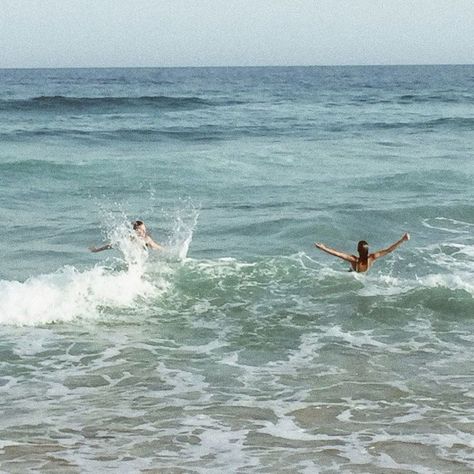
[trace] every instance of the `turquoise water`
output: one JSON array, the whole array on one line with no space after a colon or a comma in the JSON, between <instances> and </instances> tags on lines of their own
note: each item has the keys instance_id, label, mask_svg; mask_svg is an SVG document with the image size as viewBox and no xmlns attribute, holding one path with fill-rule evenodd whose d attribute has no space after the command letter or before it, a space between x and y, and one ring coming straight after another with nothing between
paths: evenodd
<instances>
[{"instance_id":1,"label":"turquoise water","mask_svg":"<svg viewBox=\"0 0 474 474\"><path fill-rule=\"evenodd\" d=\"M347 473L390 472L472 472L474 468L474 380L473 376L474 254L473 158L474 140L474 66L398 67L15 70L0 70L0 207L2 217L0 287L0 469L5 472L343 472ZM351 253L362 238L377 250L397 240L407 230L412 238L364 274L349 273L347 264L312 247L316 240ZM154 239L167 247L165 253L145 252L131 244L129 221L144 219ZM94 254L87 247L112 240L115 250Z\"/></svg>"}]
</instances>

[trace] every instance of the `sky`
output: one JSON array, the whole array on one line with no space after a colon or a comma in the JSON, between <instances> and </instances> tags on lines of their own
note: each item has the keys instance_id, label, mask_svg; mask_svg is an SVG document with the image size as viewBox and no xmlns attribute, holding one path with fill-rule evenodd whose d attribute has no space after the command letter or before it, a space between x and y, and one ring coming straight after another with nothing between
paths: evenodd
<instances>
[{"instance_id":1,"label":"sky","mask_svg":"<svg viewBox=\"0 0 474 474\"><path fill-rule=\"evenodd\" d=\"M474 64L474 0L0 0L0 68L73 67L152 67L221 66L312 65L433 64Z\"/></svg>"}]
</instances>

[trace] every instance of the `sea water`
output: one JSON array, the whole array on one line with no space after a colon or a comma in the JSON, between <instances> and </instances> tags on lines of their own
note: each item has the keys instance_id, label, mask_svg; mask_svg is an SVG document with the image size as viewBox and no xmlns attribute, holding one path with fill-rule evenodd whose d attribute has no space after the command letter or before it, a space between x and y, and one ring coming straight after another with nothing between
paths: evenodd
<instances>
[{"instance_id":1,"label":"sea water","mask_svg":"<svg viewBox=\"0 0 474 474\"><path fill-rule=\"evenodd\" d=\"M474 468L474 195L474 66L371 67L0 70L0 472L115 472L406 473L472 472ZM367 240L374 251L398 240L408 230L412 239L376 264L367 275L348 272L347 264L312 247L315 240L353 254L359 239ZM164 252L147 252L134 244L130 221L143 219L154 239L166 247ZM87 247L112 242L113 250L92 254Z\"/></svg>"}]
</instances>

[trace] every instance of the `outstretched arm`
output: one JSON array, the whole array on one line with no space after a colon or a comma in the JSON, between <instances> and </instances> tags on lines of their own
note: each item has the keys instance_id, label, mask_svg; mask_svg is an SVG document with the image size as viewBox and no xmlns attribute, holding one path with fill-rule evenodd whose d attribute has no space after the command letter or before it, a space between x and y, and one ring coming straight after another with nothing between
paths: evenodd
<instances>
[{"instance_id":1,"label":"outstretched arm","mask_svg":"<svg viewBox=\"0 0 474 474\"><path fill-rule=\"evenodd\" d=\"M150 248L157 250L164 250L164 248L153 240L150 236L147 236L146 241L146 245Z\"/></svg>"},{"instance_id":2,"label":"outstretched arm","mask_svg":"<svg viewBox=\"0 0 474 474\"><path fill-rule=\"evenodd\" d=\"M97 247L93 246L89 247L89 250L94 253L100 252L104 250L107 250L112 249L112 245L110 243L103 246L99 247Z\"/></svg>"},{"instance_id":3,"label":"outstretched arm","mask_svg":"<svg viewBox=\"0 0 474 474\"><path fill-rule=\"evenodd\" d=\"M320 243L314 243L315 247L331 255L335 256L344 260L352 263L356 263L357 262L357 258L353 255L347 254L336 250L329 247L324 244Z\"/></svg>"},{"instance_id":4,"label":"outstretched arm","mask_svg":"<svg viewBox=\"0 0 474 474\"><path fill-rule=\"evenodd\" d=\"M393 251L398 247L405 241L409 241L410 237L408 233L405 233L399 240L390 246L385 249L383 249L373 253L372 256L374 260L378 258L382 257Z\"/></svg>"}]
</instances>

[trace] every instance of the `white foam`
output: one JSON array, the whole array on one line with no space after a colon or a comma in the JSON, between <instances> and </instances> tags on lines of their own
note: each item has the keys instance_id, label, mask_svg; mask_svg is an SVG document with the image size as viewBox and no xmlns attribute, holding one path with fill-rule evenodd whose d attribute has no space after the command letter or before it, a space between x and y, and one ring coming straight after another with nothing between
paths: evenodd
<instances>
[{"instance_id":1,"label":"white foam","mask_svg":"<svg viewBox=\"0 0 474 474\"><path fill-rule=\"evenodd\" d=\"M437 217L432 219L429 218L422 221L422 225L428 228L433 229L444 231L449 233L460 234L465 234L470 233L474 225L474 224L449 218L441 217Z\"/></svg>"},{"instance_id":2,"label":"white foam","mask_svg":"<svg viewBox=\"0 0 474 474\"><path fill-rule=\"evenodd\" d=\"M347 332L343 331L341 327L337 325L335 325L327 329L326 334L327 337L332 337L337 339L341 339L350 345L355 347L370 346L382 348L386 348L388 345L377 340L371 336L372 331L369 330L353 332Z\"/></svg>"},{"instance_id":3,"label":"white foam","mask_svg":"<svg viewBox=\"0 0 474 474\"><path fill-rule=\"evenodd\" d=\"M431 274L417 279L421 284L423 286L433 288L438 287L442 287L454 290L464 290L474 296L474 278L472 273L464 272L458 272L455 274Z\"/></svg>"},{"instance_id":4,"label":"white foam","mask_svg":"<svg viewBox=\"0 0 474 474\"><path fill-rule=\"evenodd\" d=\"M410 291L422 288L444 288L452 290L463 290L474 296L474 274L472 270L473 266L472 259L468 259L458 258L462 255L465 257L471 257L474 251L474 246L462 246L456 245L457 252L451 255L440 253L434 257L430 255L429 262L431 273L427 273L423 275L416 275L407 278L395 277L374 272L366 275L355 275L354 277L363 283L364 286L357 292L363 296L375 296L379 295L392 296L406 293ZM419 267L414 269L421 273L425 268ZM437 265L433 270L433 264Z\"/></svg>"},{"instance_id":5,"label":"white foam","mask_svg":"<svg viewBox=\"0 0 474 474\"><path fill-rule=\"evenodd\" d=\"M278 413L279 417L276 423L268 422L263 423L267 426L257 431L279 438L297 441L313 441L317 439L314 435L309 434L302 428L296 425L292 418L283 414Z\"/></svg>"},{"instance_id":6,"label":"white foam","mask_svg":"<svg viewBox=\"0 0 474 474\"><path fill-rule=\"evenodd\" d=\"M92 269L81 272L72 267L65 267L54 273L41 275L30 278L24 282L12 281L0 281L0 324L31 325L71 320L78 317L92 317L97 316L100 306L111 306L115 307L128 306L139 296L145 297L153 294L155 287L145 280L142 273L134 266L124 271L115 272L108 270L101 266L97 266Z\"/></svg>"}]
</instances>

